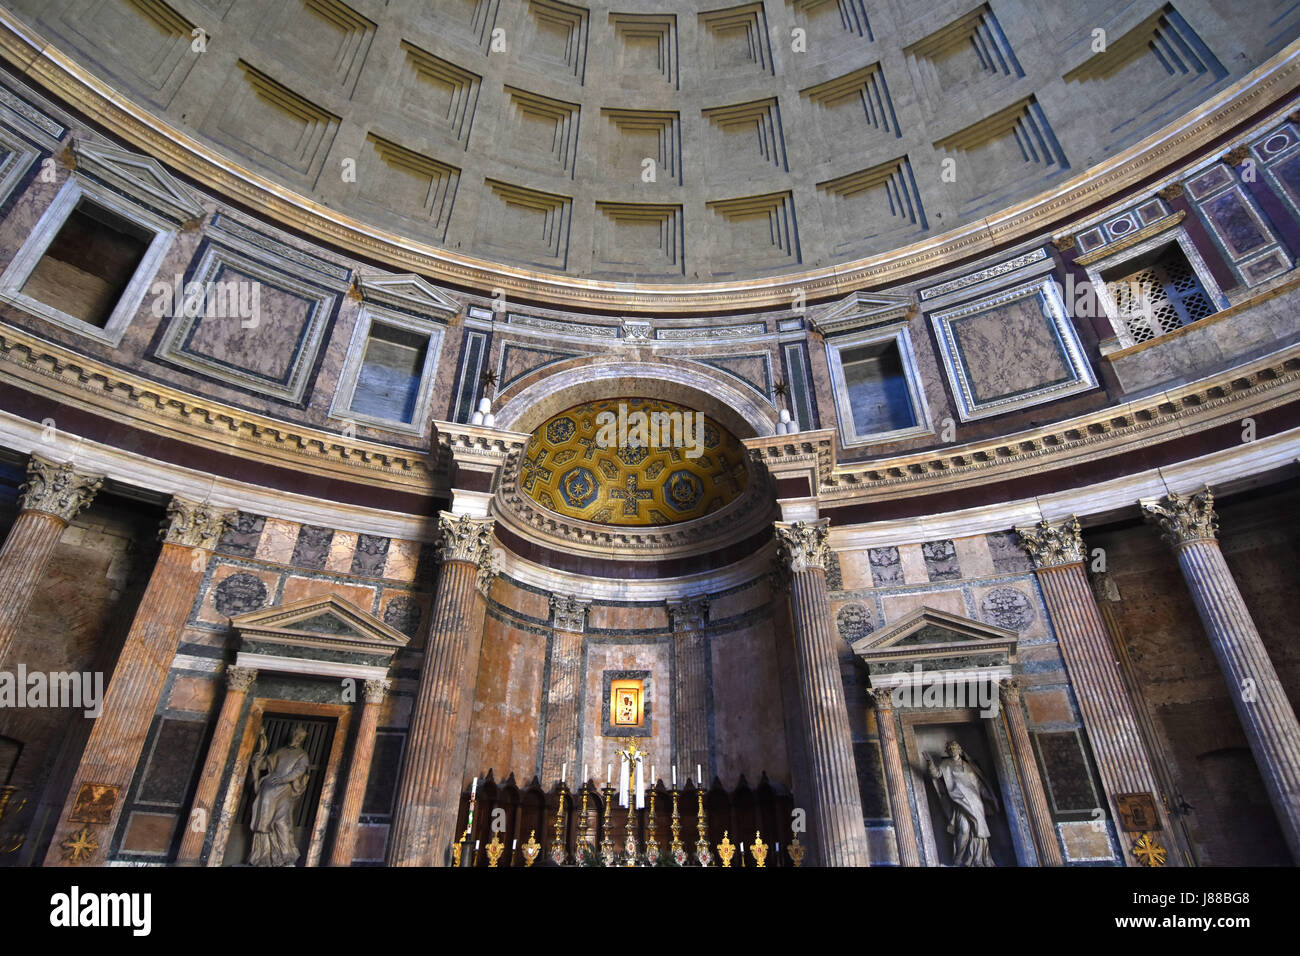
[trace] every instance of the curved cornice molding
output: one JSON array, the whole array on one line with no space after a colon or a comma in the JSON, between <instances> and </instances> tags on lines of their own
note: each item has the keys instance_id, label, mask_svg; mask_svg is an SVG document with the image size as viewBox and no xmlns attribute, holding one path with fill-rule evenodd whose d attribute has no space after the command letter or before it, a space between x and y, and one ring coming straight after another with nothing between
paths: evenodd
<instances>
[{"instance_id":1,"label":"curved cornice molding","mask_svg":"<svg viewBox=\"0 0 1300 956\"><path fill-rule=\"evenodd\" d=\"M856 290L897 283L1052 228L1160 175L1181 159L1190 158L1300 84L1300 39L1194 110L1135 145L1046 192L959 229L880 255L799 273L732 283L661 284L605 282L521 269L447 251L379 229L324 206L245 167L133 103L21 22L13 13L0 8L0 55L46 90L74 105L94 122L179 173L283 227L298 230L351 253L389 265L397 271L424 274L436 280L470 288L501 289L512 298L615 312L679 313L790 307L792 302L831 300Z\"/></svg>"}]
</instances>

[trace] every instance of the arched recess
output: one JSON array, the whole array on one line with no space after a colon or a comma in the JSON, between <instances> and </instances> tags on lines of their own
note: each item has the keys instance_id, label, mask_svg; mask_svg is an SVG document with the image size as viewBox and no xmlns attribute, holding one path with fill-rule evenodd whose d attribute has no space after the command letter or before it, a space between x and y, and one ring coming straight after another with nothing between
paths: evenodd
<instances>
[{"instance_id":1,"label":"arched recess","mask_svg":"<svg viewBox=\"0 0 1300 956\"><path fill-rule=\"evenodd\" d=\"M718 371L696 363L662 358L653 363L630 361L615 356L603 357L582 356L548 367L542 375L512 394L506 391L503 404L496 410L497 428L528 434L554 415L583 402L627 396L668 400L704 413L740 438L775 435L776 410L754 392L730 384Z\"/></svg>"}]
</instances>

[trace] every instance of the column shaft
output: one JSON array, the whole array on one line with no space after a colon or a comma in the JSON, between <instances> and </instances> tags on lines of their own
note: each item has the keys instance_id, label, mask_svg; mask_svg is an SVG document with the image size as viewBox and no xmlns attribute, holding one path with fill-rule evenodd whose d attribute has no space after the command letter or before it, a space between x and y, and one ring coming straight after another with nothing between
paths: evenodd
<instances>
[{"instance_id":1,"label":"column shaft","mask_svg":"<svg viewBox=\"0 0 1300 956\"><path fill-rule=\"evenodd\" d=\"M185 831L176 861L178 865L199 865L206 838L212 832L216 817L214 810L219 794L221 778L247 694L257 671L231 665L227 670L227 687L190 812L184 823Z\"/></svg>"},{"instance_id":2,"label":"column shaft","mask_svg":"<svg viewBox=\"0 0 1300 956\"><path fill-rule=\"evenodd\" d=\"M1032 829L1037 846L1040 865L1052 867L1063 866L1064 862L1035 757L1025 721L1018 687L1010 680L1002 682L1001 710L1004 716L1020 775Z\"/></svg>"},{"instance_id":3,"label":"column shaft","mask_svg":"<svg viewBox=\"0 0 1300 956\"><path fill-rule=\"evenodd\" d=\"M1177 548L1178 560L1228 687L1234 705L1294 861L1300 864L1300 724L1216 540L1203 538L1188 541Z\"/></svg>"},{"instance_id":4,"label":"column shaft","mask_svg":"<svg viewBox=\"0 0 1300 956\"><path fill-rule=\"evenodd\" d=\"M485 606L477 598L475 583L478 565L465 560L449 560L442 566L417 696L412 713L407 750L389 842L388 863L393 866L447 865L459 804L473 681L466 671L467 658L471 657L471 641L481 641Z\"/></svg>"},{"instance_id":5,"label":"column shaft","mask_svg":"<svg viewBox=\"0 0 1300 956\"><path fill-rule=\"evenodd\" d=\"M1110 807L1112 818L1119 827L1120 818L1113 799L1117 793L1148 792L1154 796L1161 829L1173 834L1165 810L1158 796L1161 792L1149 760L1133 709L1128 697L1081 562L1038 568L1036 572L1047 604ZM1137 860L1121 846L1126 864L1139 865ZM1170 856L1170 865L1176 865L1176 857Z\"/></svg>"},{"instance_id":6,"label":"column shaft","mask_svg":"<svg viewBox=\"0 0 1300 956\"><path fill-rule=\"evenodd\" d=\"M791 601L800 692L813 793L812 828L817 835L820 863L829 866L868 866L865 828L844 690L831 620L824 571L821 566L792 572Z\"/></svg>"},{"instance_id":7,"label":"column shaft","mask_svg":"<svg viewBox=\"0 0 1300 956\"><path fill-rule=\"evenodd\" d=\"M360 719L340 810L337 827L328 865L345 867L351 865L357 840L359 819L369 778L380 711L383 703L385 687L371 686L380 682L367 681L365 696L361 705Z\"/></svg>"},{"instance_id":8,"label":"column shaft","mask_svg":"<svg viewBox=\"0 0 1300 956\"><path fill-rule=\"evenodd\" d=\"M881 743L883 767L895 832L900 865L906 867L921 867L921 859L907 791L904 765L895 724L895 714L890 689L880 688L873 691L876 713L876 721Z\"/></svg>"}]
</instances>

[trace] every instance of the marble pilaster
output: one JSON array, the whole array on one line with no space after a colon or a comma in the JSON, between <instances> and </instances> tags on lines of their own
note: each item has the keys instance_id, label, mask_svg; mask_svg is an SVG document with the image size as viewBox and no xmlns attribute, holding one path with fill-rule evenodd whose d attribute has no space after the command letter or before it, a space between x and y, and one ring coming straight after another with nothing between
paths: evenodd
<instances>
[{"instance_id":1,"label":"marble pilaster","mask_svg":"<svg viewBox=\"0 0 1300 956\"><path fill-rule=\"evenodd\" d=\"M549 682L546 692L546 733L541 780L545 788L559 780L566 764L574 780L579 773L578 754L580 719L579 707L582 685L581 667L583 634L586 622L587 604L571 596L554 595L551 599L552 623Z\"/></svg>"},{"instance_id":2,"label":"marble pilaster","mask_svg":"<svg viewBox=\"0 0 1300 956\"><path fill-rule=\"evenodd\" d=\"M1300 864L1300 724L1216 539L1219 526L1209 488L1192 495L1171 494L1162 501L1140 503L1145 517L1159 526L1174 552L1230 692L1231 698L1294 862Z\"/></svg>"},{"instance_id":3,"label":"marble pilaster","mask_svg":"<svg viewBox=\"0 0 1300 956\"><path fill-rule=\"evenodd\" d=\"M98 848L80 863L102 864L120 816L128 786L142 754L149 728L209 556L236 512L216 509L212 505L173 498L169 504L164 542L107 687L102 710L91 731L46 858L46 865L65 865L62 844L85 824L69 821L82 786L112 787L117 792L106 824L95 827Z\"/></svg>"},{"instance_id":4,"label":"marble pilaster","mask_svg":"<svg viewBox=\"0 0 1300 956\"><path fill-rule=\"evenodd\" d=\"M669 614L672 625L675 672L675 683L673 691L674 750L673 763L689 776L690 769L698 765L705 768L705 780L711 780L713 775L709 734L710 691L707 659L708 643L705 631L708 609L708 597L701 596L669 603Z\"/></svg>"},{"instance_id":5,"label":"marble pilaster","mask_svg":"<svg viewBox=\"0 0 1300 956\"><path fill-rule=\"evenodd\" d=\"M418 690L412 714L407 747L389 839L387 861L390 866L448 865L467 749L477 657L481 644L485 606L477 592L490 576L490 547L494 520L442 512L439 516L439 554L442 562Z\"/></svg>"},{"instance_id":6,"label":"marble pilaster","mask_svg":"<svg viewBox=\"0 0 1300 956\"><path fill-rule=\"evenodd\" d=\"M78 513L88 506L103 483L103 477L83 474L75 470L70 463L58 464L37 455L31 455L27 469L27 480L20 489L19 512L0 550L0 665L5 661L12 640L46 571L63 531Z\"/></svg>"},{"instance_id":7,"label":"marble pilaster","mask_svg":"<svg viewBox=\"0 0 1300 956\"><path fill-rule=\"evenodd\" d=\"M826 866L865 866L869 864L866 835L846 702L837 650L838 637L832 625L824 566L827 555L828 522L824 519L817 521L776 522L775 527L782 562L789 571L794 640L802 718L808 750L812 805L809 816L812 831L816 836L818 862Z\"/></svg>"}]
</instances>

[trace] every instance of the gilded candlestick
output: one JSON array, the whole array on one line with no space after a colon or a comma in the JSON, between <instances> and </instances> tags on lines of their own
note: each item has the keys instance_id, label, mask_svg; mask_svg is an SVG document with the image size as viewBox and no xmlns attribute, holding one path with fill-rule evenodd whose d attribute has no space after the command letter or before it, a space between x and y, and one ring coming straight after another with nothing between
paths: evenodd
<instances>
[{"instance_id":1,"label":"gilded candlestick","mask_svg":"<svg viewBox=\"0 0 1300 956\"><path fill-rule=\"evenodd\" d=\"M612 840L612 814L614 789L607 784L603 789L605 797L604 828L604 837L600 844L602 857L606 866L612 866L615 852L614 844Z\"/></svg>"},{"instance_id":2,"label":"gilded candlestick","mask_svg":"<svg viewBox=\"0 0 1300 956\"><path fill-rule=\"evenodd\" d=\"M700 866L709 867L712 857L707 840L707 823L704 805L704 793L702 789L697 789L697 831L696 858Z\"/></svg>"},{"instance_id":3,"label":"gilded candlestick","mask_svg":"<svg viewBox=\"0 0 1300 956\"><path fill-rule=\"evenodd\" d=\"M675 862L679 865L683 865L688 855L680 839L679 795L675 785L671 792L672 798L672 815L671 822L672 840L670 846L670 853Z\"/></svg>"},{"instance_id":4,"label":"gilded candlestick","mask_svg":"<svg viewBox=\"0 0 1300 956\"><path fill-rule=\"evenodd\" d=\"M556 865L564 865L567 859L566 844L566 835L564 831L564 813L565 791L562 783L558 793L557 811L554 826L555 830L552 847L551 856Z\"/></svg>"},{"instance_id":5,"label":"gilded candlestick","mask_svg":"<svg viewBox=\"0 0 1300 956\"><path fill-rule=\"evenodd\" d=\"M656 789L652 785L649 791L649 801L647 823L647 838L645 852L645 856L649 865L656 865L660 855L660 848L656 838L656 824L655 811Z\"/></svg>"}]
</instances>

